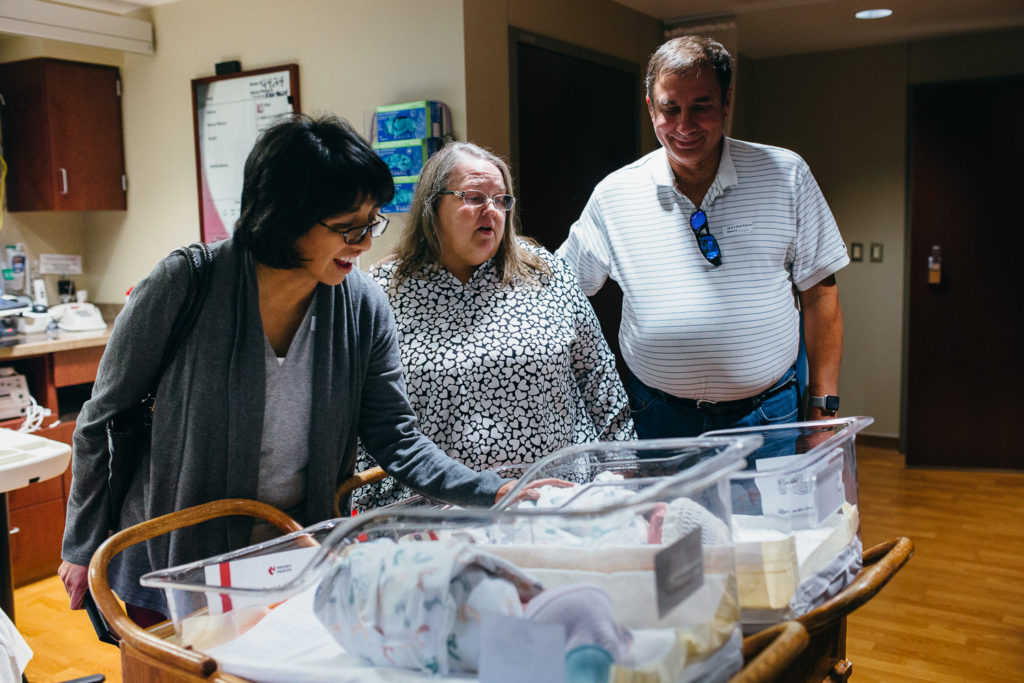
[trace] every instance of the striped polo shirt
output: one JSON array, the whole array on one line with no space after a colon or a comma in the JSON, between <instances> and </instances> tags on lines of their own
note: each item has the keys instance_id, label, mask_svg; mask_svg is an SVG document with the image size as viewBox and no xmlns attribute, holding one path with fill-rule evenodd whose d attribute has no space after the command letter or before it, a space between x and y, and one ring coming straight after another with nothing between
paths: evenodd
<instances>
[{"instance_id":1,"label":"striped polo shirt","mask_svg":"<svg viewBox=\"0 0 1024 683\"><path fill-rule=\"evenodd\" d=\"M717 174L702 203L710 230L721 246L722 264L716 268L702 257L688 219L697 207L677 189L664 148L653 152L601 180L558 254L574 267L585 294L593 295L610 276L624 290L623 312L619 335L620 348L630 369L642 383L679 397L724 401L752 397L776 383L795 362L799 343L799 320L795 288L804 291L849 263L843 240L822 193L802 157L788 150L726 138Z\"/></svg>"}]
</instances>

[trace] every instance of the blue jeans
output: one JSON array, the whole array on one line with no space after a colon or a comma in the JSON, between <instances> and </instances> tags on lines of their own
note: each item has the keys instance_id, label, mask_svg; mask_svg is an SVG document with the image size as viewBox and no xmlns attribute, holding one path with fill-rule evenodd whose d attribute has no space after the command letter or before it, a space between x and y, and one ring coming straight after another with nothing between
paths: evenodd
<instances>
[{"instance_id":1,"label":"blue jeans","mask_svg":"<svg viewBox=\"0 0 1024 683\"><path fill-rule=\"evenodd\" d=\"M656 389L646 386L635 377L631 377L627 389L632 415L638 438L645 439L698 436L708 431L741 427L752 427L796 421L798 416L798 388L795 379L795 368L791 368L772 388L787 386L763 400L756 408L741 407L735 410L719 406L698 408L691 402L675 398Z\"/></svg>"}]
</instances>

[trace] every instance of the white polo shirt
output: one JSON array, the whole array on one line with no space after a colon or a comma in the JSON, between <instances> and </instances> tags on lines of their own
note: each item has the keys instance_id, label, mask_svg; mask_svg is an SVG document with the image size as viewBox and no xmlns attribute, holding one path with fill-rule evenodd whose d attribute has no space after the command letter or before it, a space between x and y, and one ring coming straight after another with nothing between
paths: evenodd
<instances>
[{"instance_id":1,"label":"white polo shirt","mask_svg":"<svg viewBox=\"0 0 1024 683\"><path fill-rule=\"evenodd\" d=\"M722 249L722 264L716 268L702 257L688 219L697 207L677 189L664 149L657 150L601 180L558 254L574 267L585 294L593 295L610 276L624 290L623 314L619 334L620 348L631 371L645 384L679 397L725 401L750 397L774 385L795 362L799 343L799 319L794 288L804 291L850 262L834 219L805 161L790 150L726 138L718 172L702 203L710 229Z\"/></svg>"}]
</instances>

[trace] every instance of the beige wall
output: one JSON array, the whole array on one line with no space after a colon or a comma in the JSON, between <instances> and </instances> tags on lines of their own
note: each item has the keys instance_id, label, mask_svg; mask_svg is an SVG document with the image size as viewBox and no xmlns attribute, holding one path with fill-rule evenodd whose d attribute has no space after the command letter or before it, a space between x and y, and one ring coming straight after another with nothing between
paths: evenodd
<instances>
[{"instance_id":1,"label":"beige wall","mask_svg":"<svg viewBox=\"0 0 1024 683\"><path fill-rule=\"evenodd\" d=\"M744 60L742 111L742 135L757 141L784 146L799 152L809 163L837 219L846 242L863 242L866 261L852 264L838 274L846 335L840 382L844 414L872 415L876 421L865 433L898 437L903 369L903 326L906 315L904 296L906 221L906 171L907 90L911 83L1024 74L1024 32L1017 30L870 48L763 60ZM866 252L873 241L883 244L883 262L871 263Z\"/></svg>"},{"instance_id":2,"label":"beige wall","mask_svg":"<svg viewBox=\"0 0 1024 683\"><path fill-rule=\"evenodd\" d=\"M466 135L462 0L343 0L182 0L147 11L144 17L154 22L156 54L117 53L44 41L2 38L2 61L41 55L117 64L122 69L124 134L129 191L127 212L6 214L2 239L23 238L33 252L42 247L67 253L82 253L89 275L83 278L95 301L115 302L174 247L199 239L199 229L190 80L213 75L216 62L239 59L244 70L292 62L299 64L301 105L306 113L332 112L348 119L366 135L376 105L431 99L450 104L456 135ZM384 253L403 226L400 218L364 259L364 267Z\"/></svg>"},{"instance_id":3,"label":"beige wall","mask_svg":"<svg viewBox=\"0 0 1024 683\"><path fill-rule=\"evenodd\" d=\"M97 288L100 300L115 300L159 259L177 245L198 239L199 231L190 80L211 75L217 62L238 59L245 70L292 62L299 64L301 107L307 113L333 112L347 119L366 135L376 105L431 99L449 103L456 132L465 131L464 78L460 0L388 0L291 0L183 0L151 10L157 44L155 56L126 54L123 76L126 84L124 103L126 161L129 178L129 210L121 216L107 216L89 225L89 256L103 274ZM402 227L399 219L364 260L364 266L383 253Z\"/></svg>"}]
</instances>

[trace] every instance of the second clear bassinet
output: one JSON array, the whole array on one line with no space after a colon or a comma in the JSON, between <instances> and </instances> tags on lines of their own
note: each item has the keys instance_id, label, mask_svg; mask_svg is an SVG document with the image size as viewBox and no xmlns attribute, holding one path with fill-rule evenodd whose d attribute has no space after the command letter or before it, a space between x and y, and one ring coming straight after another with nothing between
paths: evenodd
<instances>
[{"instance_id":1,"label":"second clear bassinet","mask_svg":"<svg viewBox=\"0 0 1024 683\"><path fill-rule=\"evenodd\" d=\"M729 475L732 494L732 523L744 630L749 633L790 618L802 616L849 585L862 567L862 554L855 445L856 434L874 421L869 417L849 417L712 432L707 435L758 435L764 443L747 457L746 467Z\"/></svg>"}]
</instances>

